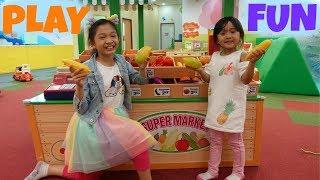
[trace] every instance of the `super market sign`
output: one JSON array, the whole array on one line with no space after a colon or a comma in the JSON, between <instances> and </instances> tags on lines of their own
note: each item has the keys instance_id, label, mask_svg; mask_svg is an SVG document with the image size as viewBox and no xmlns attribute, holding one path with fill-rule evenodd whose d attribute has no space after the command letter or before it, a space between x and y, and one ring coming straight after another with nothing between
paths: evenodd
<instances>
[{"instance_id":1,"label":"super market sign","mask_svg":"<svg viewBox=\"0 0 320 180\"><path fill-rule=\"evenodd\" d=\"M176 153L190 151L196 151L205 148L209 146L209 142L206 137L206 128L204 127L205 115L197 112L183 111L166 111L162 112L149 115L140 119L139 122L143 125L145 129L149 131L159 143L153 147L153 151L172 153Z\"/></svg>"}]
</instances>

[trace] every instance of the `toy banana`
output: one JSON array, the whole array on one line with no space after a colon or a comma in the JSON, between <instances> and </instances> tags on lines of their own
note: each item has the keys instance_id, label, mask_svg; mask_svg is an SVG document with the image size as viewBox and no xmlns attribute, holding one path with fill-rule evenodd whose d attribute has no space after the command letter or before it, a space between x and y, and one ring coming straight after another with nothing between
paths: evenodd
<instances>
[{"instance_id":1,"label":"toy banana","mask_svg":"<svg viewBox=\"0 0 320 180\"><path fill-rule=\"evenodd\" d=\"M200 68L201 66L202 68L202 63L197 59L193 57L185 57L184 56L183 61L185 65L185 66L190 67L196 69Z\"/></svg>"},{"instance_id":2,"label":"toy banana","mask_svg":"<svg viewBox=\"0 0 320 180\"><path fill-rule=\"evenodd\" d=\"M259 50L263 50L266 51L272 43L273 42L269 39L267 40L265 40L258 45L252 50L247 54L246 59L250 60L252 58L253 54L253 52L256 52L254 51L261 49Z\"/></svg>"},{"instance_id":3,"label":"toy banana","mask_svg":"<svg viewBox=\"0 0 320 180\"><path fill-rule=\"evenodd\" d=\"M78 61L70 60L62 60L63 63L71 69L71 71L78 70L78 69L82 69L82 72L86 73L90 73L90 68L86 65L82 63L76 62Z\"/></svg>"},{"instance_id":4,"label":"toy banana","mask_svg":"<svg viewBox=\"0 0 320 180\"><path fill-rule=\"evenodd\" d=\"M135 62L139 64L143 63L143 62L147 61L147 60L149 57L151 53L152 48L149 46L144 46L144 47L140 49L137 53L135 57Z\"/></svg>"}]
</instances>

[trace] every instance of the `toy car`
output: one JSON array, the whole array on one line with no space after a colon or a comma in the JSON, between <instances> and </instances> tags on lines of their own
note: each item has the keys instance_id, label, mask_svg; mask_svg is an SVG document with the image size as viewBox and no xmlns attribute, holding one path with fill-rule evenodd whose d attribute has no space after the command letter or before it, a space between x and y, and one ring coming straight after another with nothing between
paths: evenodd
<instances>
[{"instance_id":1,"label":"toy car","mask_svg":"<svg viewBox=\"0 0 320 180\"><path fill-rule=\"evenodd\" d=\"M33 78L33 77L31 73L30 68L28 64L22 64L22 66L17 66L15 71L13 75L13 79L17 80L15 81L27 82L32 80Z\"/></svg>"}]
</instances>

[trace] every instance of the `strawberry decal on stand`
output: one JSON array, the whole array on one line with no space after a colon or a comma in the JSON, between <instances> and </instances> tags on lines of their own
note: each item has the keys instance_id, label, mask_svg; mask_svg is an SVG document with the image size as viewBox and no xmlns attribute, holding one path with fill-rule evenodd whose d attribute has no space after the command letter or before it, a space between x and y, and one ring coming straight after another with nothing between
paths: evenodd
<instances>
[{"instance_id":1,"label":"strawberry decal on stand","mask_svg":"<svg viewBox=\"0 0 320 180\"><path fill-rule=\"evenodd\" d=\"M189 148L189 144L188 140L184 139L181 138L180 140L176 141L175 146L178 151L187 151Z\"/></svg>"}]
</instances>

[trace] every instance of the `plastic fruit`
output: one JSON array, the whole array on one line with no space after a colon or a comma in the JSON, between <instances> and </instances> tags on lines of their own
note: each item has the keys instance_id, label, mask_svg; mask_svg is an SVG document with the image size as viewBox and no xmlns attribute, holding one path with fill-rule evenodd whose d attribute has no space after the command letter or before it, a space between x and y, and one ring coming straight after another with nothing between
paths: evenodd
<instances>
[{"instance_id":1,"label":"plastic fruit","mask_svg":"<svg viewBox=\"0 0 320 180\"><path fill-rule=\"evenodd\" d=\"M202 64L203 65L208 64L210 62L210 58L212 57L209 56L200 56L199 59Z\"/></svg>"},{"instance_id":2,"label":"plastic fruit","mask_svg":"<svg viewBox=\"0 0 320 180\"><path fill-rule=\"evenodd\" d=\"M191 80L190 77L184 76L186 77L181 77L180 80L182 82L190 81Z\"/></svg>"},{"instance_id":3,"label":"plastic fruit","mask_svg":"<svg viewBox=\"0 0 320 180\"><path fill-rule=\"evenodd\" d=\"M147 60L149 57L151 53L152 48L149 46L144 46L144 47L140 49L137 53L135 57L135 62L139 64L143 63L143 62L147 61Z\"/></svg>"},{"instance_id":4,"label":"plastic fruit","mask_svg":"<svg viewBox=\"0 0 320 180\"><path fill-rule=\"evenodd\" d=\"M134 57L130 56L124 56L124 57L128 63L129 62L133 67L139 67L139 66L135 61Z\"/></svg>"},{"instance_id":5,"label":"plastic fruit","mask_svg":"<svg viewBox=\"0 0 320 180\"><path fill-rule=\"evenodd\" d=\"M161 78L157 77L154 78L154 83L157 84L164 84L163 80Z\"/></svg>"},{"instance_id":6,"label":"plastic fruit","mask_svg":"<svg viewBox=\"0 0 320 180\"><path fill-rule=\"evenodd\" d=\"M198 82L202 80L198 77L193 77L192 80L194 82Z\"/></svg>"},{"instance_id":7,"label":"plastic fruit","mask_svg":"<svg viewBox=\"0 0 320 180\"><path fill-rule=\"evenodd\" d=\"M183 61L185 65L185 66L193 68L193 69L197 69L202 67L202 63L197 59L193 57L185 57L184 56Z\"/></svg>"},{"instance_id":8,"label":"plastic fruit","mask_svg":"<svg viewBox=\"0 0 320 180\"><path fill-rule=\"evenodd\" d=\"M173 61L174 63L174 59L171 57L166 56L163 61L165 62L163 62L164 66L173 66L174 65Z\"/></svg>"},{"instance_id":9,"label":"plastic fruit","mask_svg":"<svg viewBox=\"0 0 320 180\"><path fill-rule=\"evenodd\" d=\"M178 140L175 144L176 149L181 152L186 151L187 151L189 147L189 143L188 140L183 139L179 139L181 140Z\"/></svg>"},{"instance_id":10,"label":"plastic fruit","mask_svg":"<svg viewBox=\"0 0 320 180\"><path fill-rule=\"evenodd\" d=\"M66 66L70 67L70 68L72 71L80 69L82 69L82 72L89 74L90 72L90 68L86 65L82 63L76 62L78 61L70 60L62 60L62 61Z\"/></svg>"},{"instance_id":11,"label":"plastic fruit","mask_svg":"<svg viewBox=\"0 0 320 180\"><path fill-rule=\"evenodd\" d=\"M180 62L178 62L176 63L177 67L183 67L183 64Z\"/></svg>"},{"instance_id":12,"label":"plastic fruit","mask_svg":"<svg viewBox=\"0 0 320 180\"><path fill-rule=\"evenodd\" d=\"M131 64L133 67L139 67L139 65L133 60L132 59Z\"/></svg>"},{"instance_id":13,"label":"plastic fruit","mask_svg":"<svg viewBox=\"0 0 320 180\"><path fill-rule=\"evenodd\" d=\"M252 58L253 54L253 52L255 52L257 50L262 50L266 51L272 43L273 42L269 39L267 40L265 40L258 45L254 48L247 54L246 59L249 60Z\"/></svg>"}]
</instances>

